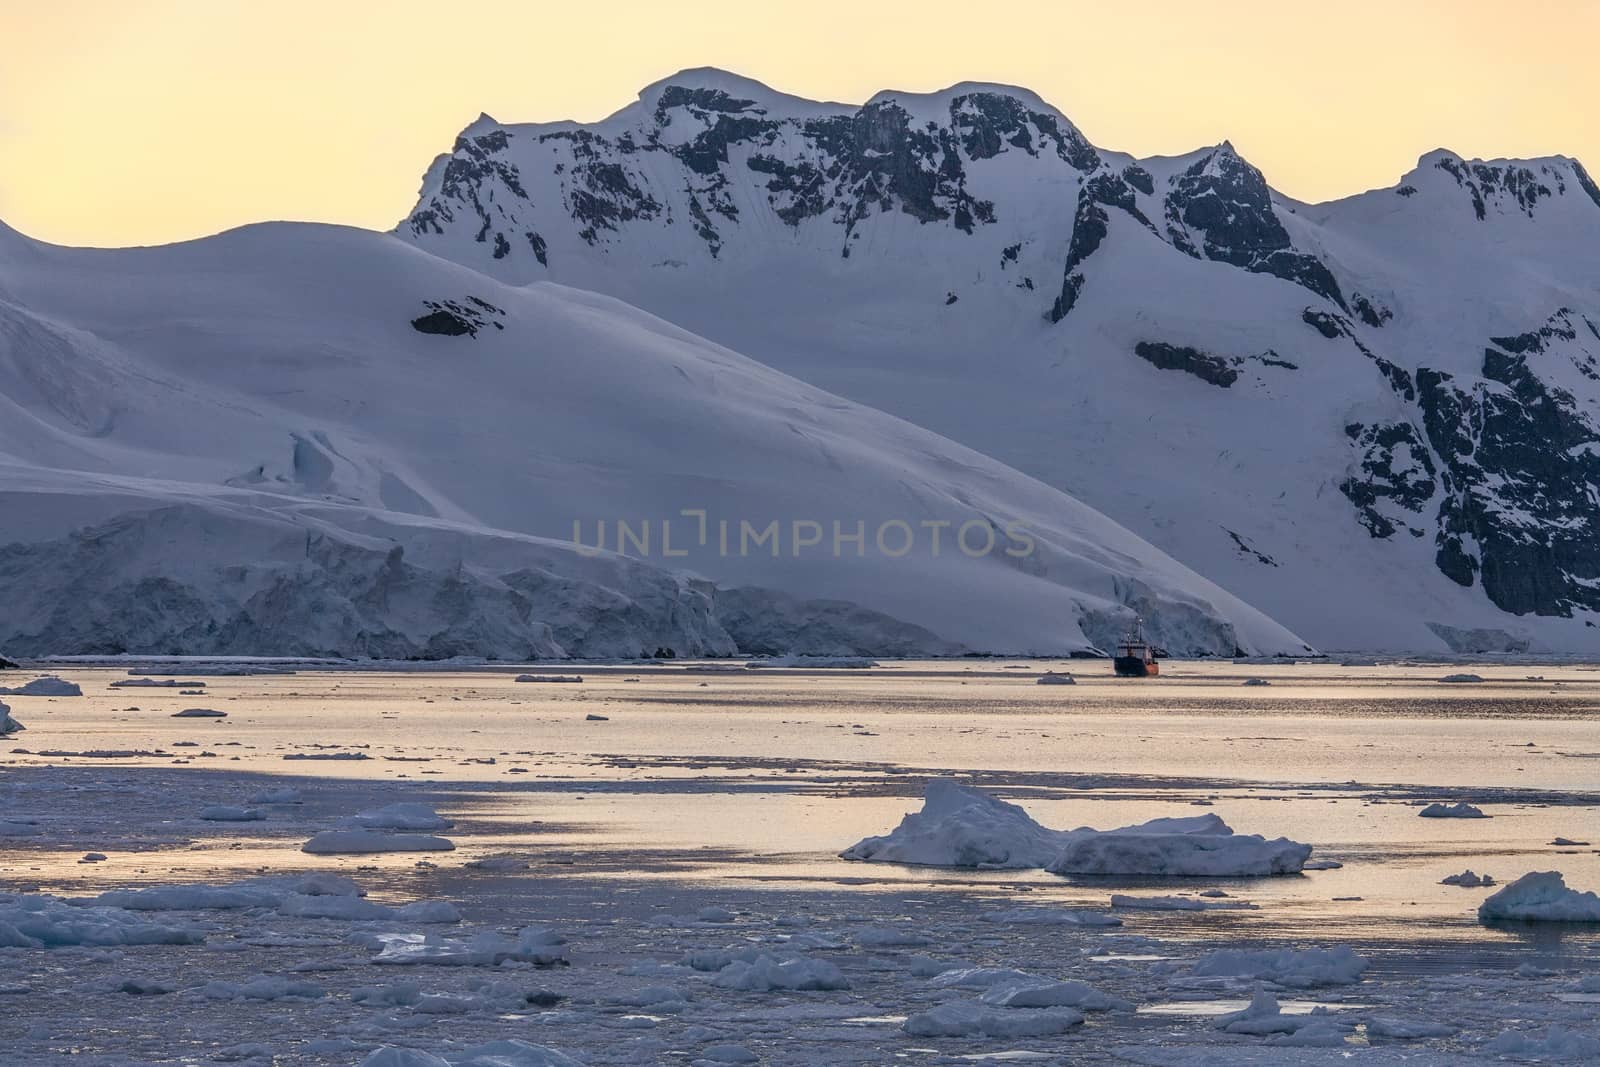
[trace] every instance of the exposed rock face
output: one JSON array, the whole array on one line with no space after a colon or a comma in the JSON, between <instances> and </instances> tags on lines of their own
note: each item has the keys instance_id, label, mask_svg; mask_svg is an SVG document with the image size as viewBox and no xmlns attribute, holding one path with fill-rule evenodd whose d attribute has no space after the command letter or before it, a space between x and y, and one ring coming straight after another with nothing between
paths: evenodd
<instances>
[{"instance_id":1,"label":"exposed rock face","mask_svg":"<svg viewBox=\"0 0 1600 1067\"><path fill-rule=\"evenodd\" d=\"M1600 427L1572 394L1545 381L1535 363L1565 353L1585 376L1594 374L1594 352L1580 347L1570 312L1562 311L1541 329L1517 336L1499 338L1483 351L1483 383L1465 384L1451 376L1425 369L1419 373L1420 404L1431 441L1447 476L1447 494L1439 507L1439 568L1465 586L1478 577L1493 602L1512 614L1570 615L1574 609L1600 610L1600 516L1595 497L1600 487Z\"/></svg>"}]
</instances>

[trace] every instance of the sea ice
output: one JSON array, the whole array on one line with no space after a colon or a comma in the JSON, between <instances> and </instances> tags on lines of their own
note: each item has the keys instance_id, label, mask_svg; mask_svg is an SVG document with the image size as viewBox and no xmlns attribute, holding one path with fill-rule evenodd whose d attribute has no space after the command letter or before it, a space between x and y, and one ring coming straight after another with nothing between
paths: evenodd
<instances>
[{"instance_id":1,"label":"sea ice","mask_svg":"<svg viewBox=\"0 0 1600 1067\"><path fill-rule=\"evenodd\" d=\"M380 808L360 812L353 819L356 824L369 829L385 829L409 831L432 831L448 829L454 825L451 820L442 817L426 804L402 802L390 804Z\"/></svg>"},{"instance_id":2,"label":"sea ice","mask_svg":"<svg viewBox=\"0 0 1600 1067\"><path fill-rule=\"evenodd\" d=\"M452 966L497 966L508 960L541 965L549 965L565 962L565 955L560 947L565 939L548 929L531 927L523 930L515 940L493 933L481 933L464 940L417 934L377 934L374 941L381 948L373 963L402 965L421 964Z\"/></svg>"},{"instance_id":3,"label":"sea ice","mask_svg":"<svg viewBox=\"0 0 1600 1067\"><path fill-rule=\"evenodd\" d=\"M1486 875L1479 876L1469 868L1459 874L1448 876L1442 879L1440 884L1471 888L1484 887L1494 885L1495 881L1492 876Z\"/></svg>"},{"instance_id":4,"label":"sea ice","mask_svg":"<svg viewBox=\"0 0 1600 1067\"><path fill-rule=\"evenodd\" d=\"M10 708L4 702L0 702L0 737L5 737L26 728L9 714Z\"/></svg>"},{"instance_id":5,"label":"sea ice","mask_svg":"<svg viewBox=\"0 0 1600 1067\"><path fill-rule=\"evenodd\" d=\"M1132 1002L1108 995L1082 981L1033 981L992 986L980 996L980 1002L996 1007L1019 1008L1069 1007L1084 1011L1114 1011L1125 1012L1135 1010Z\"/></svg>"},{"instance_id":6,"label":"sea ice","mask_svg":"<svg viewBox=\"0 0 1600 1067\"><path fill-rule=\"evenodd\" d=\"M983 1036L998 1038L1036 1037L1060 1034L1084 1022L1084 1015L1069 1008L1048 1008L1029 1011L1014 1011L994 1008L968 1001L950 1001L923 1012L911 1014L901 1027L907 1034L920 1037L950 1037Z\"/></svg>"},{"instance_id":7,"label":"sea ice","mask_svg":"<svg viewBox=\"0 0 1600 1067\"><path fill-rule=\"evenodd\" d=\"M302 846L302 851L311 854L371 854L396 852L449 851L454 849L454 844L447 839L423 834L385 833L369 830L326 830L318 833Z\"/></svg>"},{"instance_id":8,"label":"sea ice","mask_svg":"<svg viewBox=\"0 0 1600 1067\"><path fill-rule=\"evenodd\" d=\"M1574 1060L1592 1061L1600 1057L1600 1037L1569 1030L1559 1025L1551 1025L1543 1033L1506 1031L1483 1046L1484 1051L1521 1058L1541 1060Z\"/></svg>"},{"instance_id":9,"label":"sea ice","mask_svg":"<svg viewBox=\"0 0 1600 1067\"><path fill-rule=\"evenodd\" d=\"M102 906L76 906L63 900L43 895L25 894L13 896L0 895L0 946L27 948L79 946L111 947L133 945L186 945L204 942L204 934L198 930L150 923L123 908Z\"/></svg>"},{"instance_id":10,"label":"sea ice","mask_svg":"<svg viewBox=\"0 0 1600 1067\"><path fill-rule=\"evenodd\" d=\"M1036 684L1043 685L1076 685L1075 678L1069 673L1056 673L1052 671L1048 671L1036 679Z\"/></svg>"},{"instance_id":11,"label":"sea ice","mask_svg":"<svg viewBox=\"0 0 1600 1067\"><path fill-rule=\"evenodd\" d=\"M235 822L256 821L264 819L264 815L259 809L232 805L213 805L202 808L198 813L198 818L205 821Z\"/></svg>"},{"instance_id":12,"label":"sea ice","mask_svg":"<svg viewBox=\"0 0 1600 1067\"><path fill-rule=\"evenodd\" d=\"M922 810L906 815L898 827L886 836L866 838L840 854L845 859L938 866L1014 869L1040 867L1061 874L1239 877L1297 873L1313 851L1310 846L1281 838L1269 841L1257 835L1237 835L1216 815L1154 819L1142 824L1106 831L1085 828L1057 832L1035 822L1023 809L945 777L929 781Z\"/></svg>"},{"instance_id":13,"label":"sea ice","mask_svg":"<svg viewBox=\"0 0 1600 1067\"><path fill-rule=\"evenodd\" d=\"M1552 871L1527 873L1487 898L1479 906L1478 914L1481 922L1500 920L1555 922L1600 922L1600 897L1593 892L1582 892L1567 888L1561 873Z\"/></svg>"},{"instance_id":14,"label":"sea ice","mask_svg":"<svg viewBox=\"0 0 1600 1067\"><path fill-rule=\"evenodd\" d=\"M0 688L0 695L55 697L65 697L82 696L82 690L78 685L54 676L43 676L32 680L19 687L9 688Z\"/></svg>"},{"instance_id":15,"label":"sea ice","mask_svg":"<svg viewBox=\"0 0 1600 1067\"><path fill-rule=\"evenodd\" d=\"M227 713L219 710L203 708L187 708L172 714L171 717L180 718L227 718Z\"/></svg>"},{"instance_id":16,"label":"sea ice","mask_svg":"<svg viewBox=\"0 0 1600 1067\"><path fill-rule=\"evenodd\" d=\"M947 778L936 778L927 783L923 810L906 815L897 828L886 836L865 838L840 854L844 859L935 866L1019 869L1043 867L1061 851L1062 834L1039 825L1021 808Z\"/></svg>"},{"instance_id":17,"label":"sea ice","mask_svg":"<svg viewBox=\"0 0 1600 1067\"><path fill-rule=\"evenodd\" d=\"M1457 1032L1455 1027L1426 1020L1407 1019L1388 1016L1368 1016L1364 1020L1368 1036L1399 1040L1413 1040L1449 1036Z\"/></svg>"},{"instance_id":18,"label":"sea ice","mask_svg":"<svg viewBox=\"0 0 1600 1067\"><path fill-rule=\"evenodd\" d=\"M1419 817L1430 818L1491 818L1480 809L1466 802L1460 802L1452 805L1448 805L1441 803L1433 803L1421 809L1418 813Z\"/></svg>"},{"instance_id":19,"label":"sea ice","mask_svg":"<svg viewBox=\"0 0 1600 1067\"><path fill-rule=\"evenodd\" d=\"M1201 956L1190 973L1197 977L1233 977L1259 979L1290 988L1306 988L1352 984L1359 981L1368 962L1344 945L1329 949L1280 949L1252 950L1224 949Z\"/></svg>"},{"instance_id":20,"label":"sea ice","mask_svg":"<svg viewBox=\"0 0 1600 1067\"><path fill-rule=\"evenodd\" d=\"M736 960L717 972L711 983L723 988L762 992L778 990L841 990L849 988L849 983L837 966L827 961L802 958L782 959L762 953L749 962Z\"/></svg>"},{"instance_id":21,"label":"sea ice","mask_svg":"<svg viewBox=\"0 0 1600 1067\"><path fill-rule=\"evenodd\" d=\"M522 674L515 677L514 681L520 683L581 683L583 680L582 676L574 675L548 675Z\"/></svg>"},{"instance_id":22,"label":"sea ice","mask_svg":"<svg viewBox=\"0 0 1600 1067\"><path fill-rule=\"evenodd\" d=\"M1459 684L1481 683L1485 681L1481 676L1469 673L1454 673L1442 677L1437 680L1442 683Z\"/></svg>"},{"instance_id":23,"label":"sea ice","mask_svg":"<svg viewBox=\"0 0 1600 1067\"><path fill-rule=\"evenodd\" d=\"M1244 877L1292 874L1301 871L1313 847L1284 838L1268 840L1258 835L1237 835L1213 814L1192 819L1163 819L1110 831L1072 831L1061 852L1045 869L1058 874L1199 877Z\"/></svg>"}]
</instances>

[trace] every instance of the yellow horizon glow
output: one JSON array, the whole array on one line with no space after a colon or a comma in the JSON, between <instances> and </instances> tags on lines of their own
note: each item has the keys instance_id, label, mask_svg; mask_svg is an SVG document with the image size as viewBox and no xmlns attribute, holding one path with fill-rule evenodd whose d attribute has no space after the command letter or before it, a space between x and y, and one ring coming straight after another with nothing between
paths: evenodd
<instances>
[{"instance_id":1,"label":"yellow horizon glow","mask_svg":"<svg viewBox=\"0 0 1600 1067\"><path fill-rule=\"evenodd\" d=\"M482 111L506 123L600 118L631 102L643 86L685 67L720 66L798 96L857 103L883 88L926 91L969 80L1024 85L1060 109L1099 147L1143 156L1176 154L1229 139L1284 194L1314 203L1392 184L1425 152L1440 147L1474 158L1574 155L1600 169L1600 124L1579 112L1600 96L1600 67L1589 54L1600 35L1600 2L1551 0L1516 8L1488 0L1356 0L1338 5L1243 0L1206 5L1149 0L1140 6L1055 2L981 6L949 0L777 3L709 0L686 6L618 0L602 7L536 2L445 5L412 0L255 3L195 0L59 0L0 7L0 221L38 238L62 244L109 246L174 241L271 218L334 222L387 230L411 209L423 170Z\"/></svg>"}]
</instances>

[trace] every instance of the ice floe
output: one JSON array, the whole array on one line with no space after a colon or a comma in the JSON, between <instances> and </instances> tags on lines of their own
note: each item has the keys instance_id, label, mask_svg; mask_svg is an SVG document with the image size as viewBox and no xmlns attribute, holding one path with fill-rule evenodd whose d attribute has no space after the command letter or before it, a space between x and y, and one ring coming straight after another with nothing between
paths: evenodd
<instances>
[{"instance_id":1,"label":"ice floe","mask_svg":"<svg viewBox=\"0 0 1600 1067\"><path fill-rule=\"evenodd\" d=\"M0 737L4 737L26 729L23 725L11 716L9 706L3 702L0 702Z\"/></svg>"},{"instance_id":2,"label":"ice floe","mask_svg":"<svg viewBox=\"0 0 1600 1067\"><path fill-rule=\"evenodd\" d=\"M1104 1012L1128 1012L1134 1010L1134 1004L1124 999L1107 995L1086 982L1036 980L990 986L979 998L982 1003L997 1007L1029 1008L1070 1007L1081 1011Z\"/></svg>"},{"instance_id":3,"label":"ice floe","mask_svg":"<svg viewBox=\"0 0 1600 1067\"><path fill-rule=\"evenodd\" d=\"M1043 685L1075 685L1077 680L1069 673L1059 673L1048 671L1036 679L1036 684Z\"/></svg>"},{"instance_id":4,"label":"ice floe","mask_svg":"<svg viewBox=\"0 0 1600 1067\"><path fill-rule=\"evenodd\" d=\"M840 853L844 859L935 866L1020 869L1044 867L1061 851L1062 834L1039 825L1021 808L947 778L936 778L927 783L923 810L906 815L897 828L886 836L868 837Z\"/></svg>"},{"instance_id":5,"label":"ice floe","mask_svg":"<svg viewBox=\"0 0 1600 1067\"><path fill-rule=\"evenodd\" d=\"M1191 974L1196 977L1245 978L1270 982L1287 988L1309 988L1350 984L1359 981L1368 963L1345 945L1328 949L1271 949L1255 950L1225 949L1205 954L1193 966Z\"/></svg>"},{"instance_id":6,"label":"ice floe","mask_svg":"<svg viewBox=\"0 0 1600 1067\"><path fill-rule=\"evenodd\" d=\"M580 683L584 680L582 676L576 675L552 675L523 674L515 676L514 681L518 683Z\"/></svg>"},{"instance_id":7,"label":"ice floe","mask_svg":"<svg viewBox=\"0 0 1600 1067\"><path fill-rule=\"evenodd\" d=\"M722 988L762 992L780 990L807 991L838 990L849 989L849 983L838 967L827 961L799 957L784 959L763 953L748 961L734 960L715 974L711 983Z\"/></svg>"},{"instance_id":8,"label":"ice floe","mask_svg":"<svg viewBox=\"0 0 1600 1067\"><path fill-rule=\"evenodd\" d=\"M187 708L174 713L170 717L177 718L198 718L217 719L227 717L227 713L219 710L204 708Z\"/></svg>"},{"instance_id":9,"label":"ice floe","mask_svg":"<svg viewBox=\"0 0 1600 1067\"><path fill-rule=\"evenodd\" d=\"M1281 838L1269 841L1258 835L1237 835L1215 814L1154 820L1105 832L1088 827L1062 832L1042 827L1020 807L945 778L929 781L922 810L905 816L897 828L886 836L865 838L840 854L844 859L937 866L1013 869L1042 867L1059 874L1207 877L1241 877L1286 874L1299 872L1312 852L1311 846Z\"/></svg>"},{"instance_id":10,"label":"ice floe","mask_svg":"<svg viewBox=\"0 0 1600 1067\"><path fill-rule=\"evenodd\" d=\"M1552 1024L1541 1033L1512 1031L1503 1032L1483 1046L1484 1051L1500 1055L1534 1060L1593 1061L1600 1058L1600 1037L1571 1030L1559 1025Z\"/></svg>"},{"instance_id":11,"label":"ice floe","mask_svg":"<svg viewBox=\"0 0 1600 1067\"><path fill-rule=\"evenodd\" d=\"M1468 869L1459 874L1448 876L1442 879L1440 884L1469 888L1485 887L1494 885L1495 881L1491 875L1479 875Z\"/></svg>"},{"instance_id":12,"label":"ice floe","mask_svg":"<svg viewBox=\"0 0 1600 1067\"><path fill-rule=\"evenodd\" d=\"M1568 889L1561 873L1551 871L1525 874L1487 898L1478 906L1479 921L1580 922L1600 923L1600 897L1593 892Z\"/></svg>"},{"instance_id":13,"label":"ice floe","mask_svg":"<svg viewBox=\"0 0 1600 1067\"><path fill-rule=\"evenodd\" d=\"M1454 804L1433 803L1421 809L1418 813L1419 817L1430 818L1459 818L1472 819L1491 818L1480 809L1466 802L1459 802Z\"/></svg>"},{"instance_id":14,"label":"ice floe","mask_svg":"<svg viewBox=\"0 0 1600 1067\"><path fill-rule=\"evenodd\" d=\"M310 854L336 855L341 854L371 854L401 852L450 851L456 846L447 839L426 834L386 833L370 829L323 830L315 835L302 846L301 851Z\"/></svg>"},{"instance_id":15,"label":"ice floe","mask_svg":"<svg viewBox=\"0 0 1600 1067\"><path fill-rule=\"evenodd\" d=\"M230 822L238 822L259 821L265 818L262 812L256 808L233 805L212 805L202 808L197 814L198 818L205 821Z\"/></svg>"},{"instance_id":16,"label":"ice floe","mask_svg":"<svg viewBox=\"0 0 1600 1067\"><path fill-rule=\"evenodd\" d=\"M901 1027L909 1035L921 1037L957 1037L980 1036L999 1038L1039 1037L1062 1033L1082 1024L1085 1018L1080 1012L1067 1008L1050 1008L1027 1011L999 1009L968 1001L950 1001L925 1011L910 1015Z\"/></svg>"},{"instance_id":17,"label":"ice floe","mask_svg":"<svg viewBox=\"0 0 1600 1067\"><path fill-rule=\"evenodd\" d=\"M62 697L82 696L81 687L75 683L69 682L55 676L43 676L32 680L19 687L7 688L0 687L0 695L19 696Z\"/></svg>"},{"instance_id":18,"label":"ice floe","mask_svg":"<svg viewBox=\"0 0 1600 1067\"><path fill-rule=\"evenodd\" d=\"M374 934L370 942L380 950L372 960L379 965L498 966L508 960L544 966L565 963L564 937L546 928L530 927L523 929L515 939L491 932L480 933L465 939L445 938L430 934Z\"/></svg>"},{"instance_id":19,"label":"ice floe","mask_svg":"<svg viewBox=\"0 0 1600 1067\"><path fill-rule=\"evenodd\" d=\"M402 802L360 812L353 818L353 822L363 828L409 831L432 831L449 829L454 825L452 821L439 815L433 808L421 803Z\"/></svg>"},{"instance_id":20,"label":"ice floe","mask_svg":"<svg viewBox=\"0 0 1600 1067\"><path fill-rule=\"evenodd\" d=\"M0 895L0 947L31 948L54 948L74 946L188 945L203 942L204 932L192 928L152 923L124 908L101 906L77 906L67 901L43 895L25 894L21 895Z\"/></svg>"}]
</instances>

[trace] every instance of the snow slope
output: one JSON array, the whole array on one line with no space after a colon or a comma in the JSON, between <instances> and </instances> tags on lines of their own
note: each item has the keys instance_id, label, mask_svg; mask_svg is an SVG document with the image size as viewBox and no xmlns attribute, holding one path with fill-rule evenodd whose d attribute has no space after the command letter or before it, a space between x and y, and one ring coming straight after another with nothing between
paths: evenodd
<instances>
[{"instance_id":1,"label":"snow slope","mask_svg":"<svg viewBox=\"0 0 1600 1067\"><path fill-rule=\"evenodd\" d=\"M1574 159L1471 161L1432 151L1394 187L1315 207L1282 197L1228 144L1146 161L1095 148L1065 116L1024 89L969 83L928 95L885 91L861 106L805 102L727 72L694 69L645 88L638 101L598 124L507 125L483 115L427 171L418 204L396 232L423 247L514 283L555 280L607 292L808 381L946 435L1080 498L1326 648L1580 651L1593 647L1600 597L1600 189Z\"/></svg>"},{"instance_id":2,"label":"snow slope","mask_svg":"<svg viewBox=\"0 0 1600 1067\"><path fill-rule=\"evenodd\" d=\"M724 654L738 650L848 655L952 653L966 649L1057 654L1108 644L1136 609L1173 653L1304 652L1296 636L1068 495L927 431L813 388L611 298L548 282L514 288L387 235L322 225L266 224L170 247L105 251L52 248L0 227L0 604L0 643L13 653L299 653L395 657ZM619 519L635 534L619 555Z\"/></svg>"}]
</instances>

